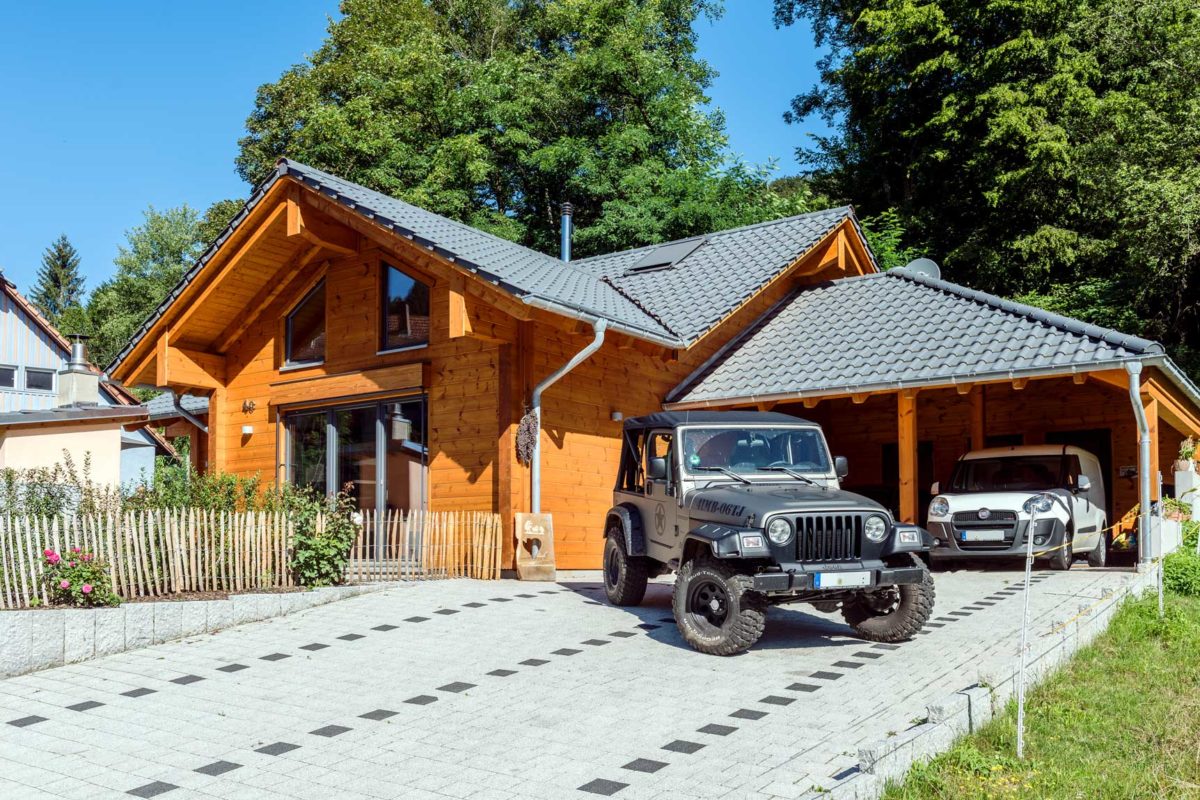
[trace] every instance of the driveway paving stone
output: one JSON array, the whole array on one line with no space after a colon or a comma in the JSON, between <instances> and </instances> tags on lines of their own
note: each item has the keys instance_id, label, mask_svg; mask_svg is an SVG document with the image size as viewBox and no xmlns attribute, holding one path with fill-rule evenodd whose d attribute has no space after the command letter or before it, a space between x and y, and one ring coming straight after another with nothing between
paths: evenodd
<instances>
[{"instance_id":1,"label":"driveway paving stone","mask_svg":"<svg viewBox=\"0 0 1200 800\"><path fill-rule=\"evenodd\" d=\"M855 773L859 748L905 730L924 718L928 704L1014 667L1020 620L1019 570L964 570L936 574L938 614L954 622L898 645L867 644L839 619L802 606L772 609L762 642L746 654L726 659L697 654L685 646L669 619L670 583L658 580L639 609L607 606L594 573L563 574L557 586L459 580L406 585L258 623L0 681L0 787L4 800L53 797L278 798L535 798L800 797ZM1030 595L1033 634L1038 637L1133 576L1120 571L1079 568L1067 573L1044 573Z\"/></svg>"}]
</instances>

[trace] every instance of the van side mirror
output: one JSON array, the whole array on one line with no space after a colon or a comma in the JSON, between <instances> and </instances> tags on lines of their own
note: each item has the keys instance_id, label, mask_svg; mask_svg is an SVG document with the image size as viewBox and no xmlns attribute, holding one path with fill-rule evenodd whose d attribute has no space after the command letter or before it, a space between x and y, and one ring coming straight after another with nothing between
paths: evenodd
<instances>
[{"instance_id":1,"label":"van side mirror","mask_svg":"<svg viewBox=\"0 0 1200 800\"><path fill-rule=\"evenodd\" d=\"M940 482L936 481L931 484L930 491L930 495L936 495L940 494Z\"/></svg>"},{"instance_id":2,"label":"van side mirror","mask_svg":"<svg viewBox=\"0 0 1200 800\"><path fill-rule=\"evenodd\" d=\"M1080 475L1077 479L1077 483L1075 489L1075 493L1085 493L1089 491L1091 486L1090 479L1085 475Z\"/></svg>"},{"instance_id":3,"label":"van side mirror","mask_svg":"<svg viewBox=\"0 0 1200 800\"><path fill-rule=\"evenodd\" d=\"M667 472L667 467L666 458L662 457L653 457L648 460L648 478L654 480L661 480L666 478Z\"/></svg>"},{"instance_id":4,"label":"van side mirror","mask_svg":"<svg viewBox=\"0 0 1200 800\"><path fill-rule=\"evenodd\" d=\"M835 472L836 476L840 479L846 477L849 472L849 467L847 458L844 456L836 456L834 460Z\"/></svg>"}]
</instances>

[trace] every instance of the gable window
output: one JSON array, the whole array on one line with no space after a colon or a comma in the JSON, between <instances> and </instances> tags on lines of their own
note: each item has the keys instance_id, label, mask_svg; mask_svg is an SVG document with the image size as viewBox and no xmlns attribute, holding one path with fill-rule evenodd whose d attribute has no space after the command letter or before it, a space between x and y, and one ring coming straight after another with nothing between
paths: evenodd
<instances>
[{"instance_id":1,"label":"gable window","mask_svg":"<svg viewBox=\"0 0 1200 800\"><path fill-rule=\"evenodd\" d=\"M381 350L387 351L424 345L428 343L430 324L430 297L429 286L395 267L384 264L381 295L382 301L381 317L382 321Z\"/></svg>"},{"instance_id":2,"label":"gable window","mask_svg":"<svg viewBox=\"0 0 1200 800\"><path fill-rule=\"evenodd\" d=\"M16 374L16 368L9 366L0 366L0 388L15 388Z\"/></svg>"},{"instance_id":3,"label":"gable window","mask_svg":"<svg viewBox=\"0 0 1200 800\"><path fill-rule=\"evenodd\" d=\"M52 391L54 387L54 372L51 370L47 370L26 368L25 373L25 389L37 391Z\"/></svg>"},{"instance_id":4,"label":"gable window","mask_svg":"<svg viewBox=\"0 0 1200 800\"><path fill-rule=\"evenodd\" d=\"M325 304L325 285L323 280L307 294L286 318L286 365L317 364L323 362L325 357L326 329Z\"/></svg>"}]
</instances>

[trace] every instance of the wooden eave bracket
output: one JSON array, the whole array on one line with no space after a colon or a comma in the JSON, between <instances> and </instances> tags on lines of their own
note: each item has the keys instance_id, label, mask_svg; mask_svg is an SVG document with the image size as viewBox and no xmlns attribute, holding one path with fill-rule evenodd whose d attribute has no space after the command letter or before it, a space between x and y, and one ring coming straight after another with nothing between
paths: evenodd
<instances>
[{"instance_id":1,"label":"wooden eave bracket","mask_svg":"<svg viewBox=\"0 0 1200 800\"><path fill-rule=\"evenodd\" d=\"M330 223L320 218L317 211L309 207L302 201L299 186L289 187L287 199L287 237L300 237L327 250L344 255L354 255L358 253L359 239L358 234L342 225Z\"/></svg>"}]
</instances>

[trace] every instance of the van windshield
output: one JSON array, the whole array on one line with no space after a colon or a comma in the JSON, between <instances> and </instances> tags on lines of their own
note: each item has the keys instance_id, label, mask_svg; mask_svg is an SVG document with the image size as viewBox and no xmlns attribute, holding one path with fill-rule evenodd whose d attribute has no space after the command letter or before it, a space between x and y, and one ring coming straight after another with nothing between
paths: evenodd
<instances>
[{"instance_id":1,"label":"van windshield","mask_svg":"<svg viewBox=\"0 0 1200 800\"><path fill-rule=\"evenodd\" d=\"M782 467L801 473L829 473L830 462L825 442L819 431L812 428L723 428L686 428L682 436L684 466L687 470L698 472L726 470L737 473L767 472L772 468Z\"/></svg>"},{"instance_id":2,"label":"van windshield","mask_svg":"<svg viewBox=\"0 0 1200 800\"><path fill-rule=\"evenodd\" d=\"M1066 480L1066 459L1061 455L1022 456L970 459L957 462L951 481L950 490L957 493L976 492L1027 491L1039 491L1063 487Z\"/></svg>"}]
</instances>

